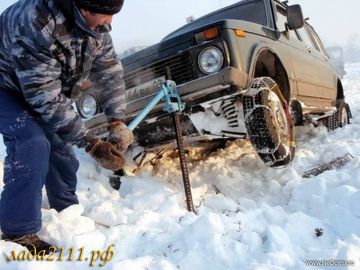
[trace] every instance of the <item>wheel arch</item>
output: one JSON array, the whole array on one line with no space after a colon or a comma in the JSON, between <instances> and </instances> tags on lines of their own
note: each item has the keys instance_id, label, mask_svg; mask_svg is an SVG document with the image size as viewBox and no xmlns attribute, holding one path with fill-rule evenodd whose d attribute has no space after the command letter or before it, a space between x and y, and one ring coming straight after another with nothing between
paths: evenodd
<instances>
[{"instance_id":1,"label":"wheel arch","mask_svg":"<svg viewBox=\"0 0 360 270\"><path fill-rule=\"evenodd\" d=\"M344 93L343 87L341 82L340 79L338 79L337 84L337 93L336 100L340 100L341 99L343 100L345 98Z\"/></svg>"},{"instance_id":2,"label":"wheel arch","mask_svg":"<svg viewBox=\"0 0 360 270\"><path fill-rule=\"evenodd\" d=\"M283 63L278 55L272 48L266 47L258 46L254 51L250 67L249 85L254 78L259 77L270 77L275 80L279 87L285 99L289 102L291 95L291 88L289 78L286 70Z\"/></svg>"}]
</instances>

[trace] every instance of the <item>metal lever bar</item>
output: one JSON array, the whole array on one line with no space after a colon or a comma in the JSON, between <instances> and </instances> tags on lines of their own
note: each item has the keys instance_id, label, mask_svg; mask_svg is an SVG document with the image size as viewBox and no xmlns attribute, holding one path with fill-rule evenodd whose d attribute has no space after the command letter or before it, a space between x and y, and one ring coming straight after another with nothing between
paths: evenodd
<instances>
[{"instance_id":1,"label":"metal lever bar","mask_svg":"<svg viewBox=\"0 0 360 270\"><path fill-rule=\"evenodd\" d=\"M133 131L141 122L156 105L164 98L165 94L163 91L159 91L159 92L144 109L132 120L128 126L129 129Z\"/></svg>"},{"instance_id":2,"label":"metal lever bar","mask_svg":"<svg viewBox=\"0 0 360 270\"><path fill-rule=\"evenodd\" d=\"M181 99L177 91L175 82L167 80L161 87L159 92L141 112L132 120L128 126L129 130L134 130L141 122L162 99L165 99L165 104L164 111L168 112L173 114L174 124L179 155L181 169L185 192L187 206L187 210L195 213L195 209L194 209L190 182L185 153L184 148L183 138L181 130L179 112L183 111L185 107L185 103L181 101ZM113 173L116 175L120 175L124 171L121 169Z\"/></svg>"}]
</instances>

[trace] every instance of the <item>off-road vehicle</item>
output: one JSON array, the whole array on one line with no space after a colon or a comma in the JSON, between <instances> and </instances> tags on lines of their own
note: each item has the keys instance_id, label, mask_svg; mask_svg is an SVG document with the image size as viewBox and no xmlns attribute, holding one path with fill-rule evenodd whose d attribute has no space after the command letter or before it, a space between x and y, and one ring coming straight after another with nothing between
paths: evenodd
<instances>
[{"instance_id":1,"label":"off-road vehicle","mask_svg":"<svg viewBox=\"0 0 360 270\"><path fill-rule=\"evenodd\" d=\"M226 138L249 138L259 156L268 166L277 167L286 165L293 159L295 150L294 127L310 121L317 123L323 120L331 129L349 123L350 111L344 100L343 86L335 70L329 63L329 57L319 37L308 21L304 20L300 6L274 0L245 0L211 13L187 24L166 36L162 41L123 59L128 105L126 121L130 121L154 96L163 82L168 79L175 81L182 98L186 103L186 109L182 115L183 134L188 142L207 139ZM138 143L147 149L173 141L175 136L171 117L163 112L161 104L150 113L146 119L134 132ZM100 134L107 132L101 128L107 122L97 103L95 88L85 92L78 104L78 110L86 120L87 125Z\"/></svg>"}]
</instances>

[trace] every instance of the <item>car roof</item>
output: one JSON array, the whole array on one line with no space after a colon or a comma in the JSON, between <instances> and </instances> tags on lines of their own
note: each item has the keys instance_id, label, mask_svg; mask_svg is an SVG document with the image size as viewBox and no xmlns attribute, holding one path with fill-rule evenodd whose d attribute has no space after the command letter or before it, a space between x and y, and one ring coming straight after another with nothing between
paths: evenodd
<instances>
[{"instance_id":1,"label":"car roof","mask_svg":"<svg viewBox=\"0 0 360 270\"><path fill-rule=\"evenodd\" d=\"M231 5L221 8L207 14L196 19L192 22L190 24L193 23L194 23L200 20L206 19L206 18L211 16L216 13L220 12L224 10L232 8L236 6L245 4L250 2L263 1L264 3L264 0L244 0L240 1ZM166 35L162 40L166 40L167 39L175 33L180 31L186 27L188 27L189 24L186 24Z\"/></svg>"}]
</instances>

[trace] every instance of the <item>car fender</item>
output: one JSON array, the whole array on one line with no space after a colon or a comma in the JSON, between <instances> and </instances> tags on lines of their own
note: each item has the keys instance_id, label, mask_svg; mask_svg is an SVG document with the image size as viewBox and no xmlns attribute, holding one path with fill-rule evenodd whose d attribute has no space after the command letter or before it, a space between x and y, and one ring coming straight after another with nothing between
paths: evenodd
<instances>
[{"instance_id":1,"label":"car fender","mask_svg":"<svg viewBox=\"0 0 360 270\"><path fill-rule=\"evenodd\" d=\"M292 94L292 87L289 76L289 72L292 68L291 64L288 60L287 65L285 60L283 59L286 57L287 51L285 47L274 48L275 46L271 47L267 44L269 43L261 42L259 43L254 46L254 47L251 58L249 58L250 63L249 61L248 65L249 69L247 72L249 74L247 84L247 89L250 85L252 80L254 79L255 73L256 64L260 55L264 52L267 51L271 52L275 57L277 57L280 63L284 68L286 73L290 89L289 89ZM285 50L285 53L279 53L279 50Z\"/></svg>"}]
</instances>

